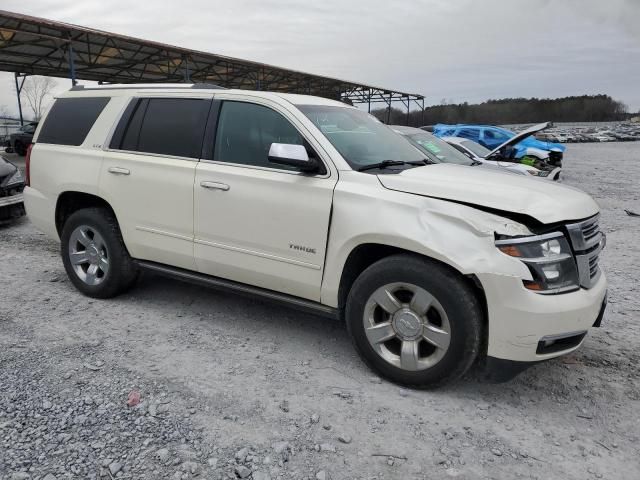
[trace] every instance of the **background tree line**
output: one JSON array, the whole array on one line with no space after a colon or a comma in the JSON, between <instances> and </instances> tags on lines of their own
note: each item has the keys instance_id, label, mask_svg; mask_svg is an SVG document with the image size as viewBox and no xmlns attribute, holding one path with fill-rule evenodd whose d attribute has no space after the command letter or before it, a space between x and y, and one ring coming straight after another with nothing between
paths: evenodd
<instances>
[{"instance_id":1,"label":"background tree line","mask_svg":"<svg viewBox=\"0 0 640 480\"><path fill-rule=\"evenodd\" d=\"M412 111L409 115L409 125L414 126L429 125L437 123L507 124L532 123L547 121L562 122L594 122L623 120L629 117L626 105L606 95L582 95L554 99L524 98L511 98L487 101L479 104L447 104L444 100L441 105L426 107L423 120L421 111ZM407 111L392 107L391 112L384 108L372 110L372 114L386 123L390 113L389 124L407 125Z\"/></svg>"}]
</instances>

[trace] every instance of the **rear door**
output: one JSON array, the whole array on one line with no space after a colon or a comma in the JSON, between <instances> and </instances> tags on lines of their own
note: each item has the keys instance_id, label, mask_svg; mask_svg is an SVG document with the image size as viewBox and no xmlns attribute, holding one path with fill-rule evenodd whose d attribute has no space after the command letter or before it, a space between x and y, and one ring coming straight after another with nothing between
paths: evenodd
<instances>
[{"instance_id":1,"label":"rear door","mask_svg":"<svg viewBox=\"0 0 640 480\"><path fill-rule=\"evenodd\" d=\"M132 99L115 131L105 155L100 178L100 193L113 207L119 222L127 248L133 257L195 270L193 254L193 188L196 166L201 153L203 137L208 113L211 105L211 95L177 95L170 97L138 97Z\"/></svg>"},{"instance_id":2,"label":"rear door","mask_svg":"<svg viewBox=\"0 0 640 480\"><path fill-rule=\"evenodd\" d=\"M224 94L217 94L212 112L216 111L217 123L215 139L211 138L209 159L202 159L197 168L194 190L194 249L197 266L200 272L319 301L334 187L337 181L337 172L319 146L293 112L274 102L262 98L230 96L226 100ZM305 175L295 170L269 163L268 150L275 143L306 144L308 152L324 164L323 171L313 175Z\"/></svg>"}]
</instances>

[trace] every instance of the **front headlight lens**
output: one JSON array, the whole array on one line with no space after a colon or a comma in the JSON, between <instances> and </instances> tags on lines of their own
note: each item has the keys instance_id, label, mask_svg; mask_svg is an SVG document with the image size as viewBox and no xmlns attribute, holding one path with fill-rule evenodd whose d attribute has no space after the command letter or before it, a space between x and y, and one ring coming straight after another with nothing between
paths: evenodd
<instances>
[{"instance_id":1,"label":"front headlight lens","mask_svg":"<svg viewBox=\"0 0 640 480\"><path fill-rule=\"evenodd\" d=\"M516 257L528 267L532 276L533 280L523 280L523 284L527 289L546 294L555 293L561 293L578 289L579 285L577 266L567 240L560 231L548 234L537 236L511 238L497 235L496 247L509 256Z\"/></svg>"},{"instance_id":2,"label":"front headlight lens","mask_svg":"<svg viewBox=\"0 0 640 480\"><path fill-rule=\"evenodd\" d=\"M543 256L548 258L560 255L562 252L562 246L559 240L555 239L552 239L541 243L541 248Z\"/></svg>"}]
</instances>

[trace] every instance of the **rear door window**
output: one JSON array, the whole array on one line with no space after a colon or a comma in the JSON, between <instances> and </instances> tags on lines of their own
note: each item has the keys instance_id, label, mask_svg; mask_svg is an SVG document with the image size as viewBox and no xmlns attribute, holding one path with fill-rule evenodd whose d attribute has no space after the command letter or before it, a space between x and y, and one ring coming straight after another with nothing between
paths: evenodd
<instances>
[{"instance_id":1,"label":"rear door window","mask_svg":"<svg viewBox=\"0 0 640 480\"><path fill-rule=\"evenodd\" d=\"M77 97L73 98L58 98L51 108L42 127L37 139L37 143L43 143L74 146L78 146L82 144L100 114L109 101L110 97Z\"/></svg>"},{"instance_id":2,"label":"rear door window","mask_svg":"<svg viewBox=\"0 0 640 480\"><path fill-rule=\"evenodd\" d=\"M191 158L200 158L202 142L211 100L207 99L167 98L138 99L132 113L120 121L127 123L124 129L119 125L117 131L123 130L121 135L113 139L111 148L124 150Z\"/></svg>"}]
</instances>

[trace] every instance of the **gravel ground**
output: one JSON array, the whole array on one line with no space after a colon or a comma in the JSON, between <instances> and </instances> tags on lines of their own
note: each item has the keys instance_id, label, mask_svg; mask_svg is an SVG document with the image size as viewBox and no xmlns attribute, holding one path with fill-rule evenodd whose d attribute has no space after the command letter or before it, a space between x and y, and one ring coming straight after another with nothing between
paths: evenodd
<instances>
[{"instance_id":1,"label":"gravel ground","mask_svg":"<svg viewBox=\"0 0 640 480\"><path fill-rule=\"evenodd\" d=\"M566 156L564 182L581 187L594 196L603 209L602 224L610 241L601 261L610 279L610 305L602 328L593 330L582 349L570 356L535 366L508 384L488 385L476 371L448 388L430 392L412 391L379 380L356 357L342 325L291 310L145 274L136 290L114 300L96 302L74 291L64 272L56 243L43 236L26 220L0 228L0 479L126 478L131 479L189 478L318 479L510 479L514 478L613 479L640 478L640 352L640 300L636 286L640 264L640 218L625 215L624 208L640 212L640 143L571 145Z\"/></svg>"}]
</instances>

